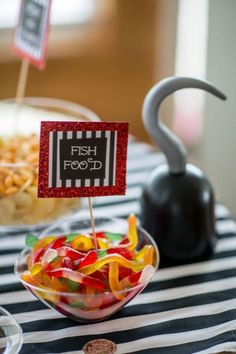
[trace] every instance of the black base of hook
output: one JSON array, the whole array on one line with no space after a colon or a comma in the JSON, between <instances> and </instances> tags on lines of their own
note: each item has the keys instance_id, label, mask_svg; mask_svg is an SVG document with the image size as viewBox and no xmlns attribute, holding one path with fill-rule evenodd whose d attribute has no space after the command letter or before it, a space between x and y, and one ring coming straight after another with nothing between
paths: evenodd
<instances>
[{"instance_id":1,"label":"black base of hook","mask_svg":"<svg viewBox=\"0 0 236 354\"><path fill-rule=\"evenodd\" d=\"M213 190L209 182L201 170L192 165L187 164L185 173L181 174L170 174L167 164L160 166L152 172L143 191L141 199L141 225L149 232L156 242L160 251L161 265L181 264L198 261L206 258L213 253L216 240L214 207L215 207Z\"/></svg>"}]
</instances>

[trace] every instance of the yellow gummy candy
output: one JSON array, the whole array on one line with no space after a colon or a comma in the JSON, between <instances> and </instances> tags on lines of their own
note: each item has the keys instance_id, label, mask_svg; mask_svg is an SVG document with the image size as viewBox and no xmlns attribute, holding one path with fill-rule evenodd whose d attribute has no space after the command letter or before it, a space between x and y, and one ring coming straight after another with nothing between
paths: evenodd
<instances>
[{"instance_id":1,"label":"yellow gummy candy","mask_svg":"<svg viewBox=\"0 0 236 354\"><path fill-rule=\"evenodd\" d=\"M84 274L87 275L91 274L99 269L106 264L110 263L111 262L117 262L118 264L130 269L131 269L135 272L139 271L140 270L144 267L144 264L140 262L130 261L118 254L111 254L99 259L94 263L88 266L83 267L79 270Z\"/></svg>"},{"instance_id":2,"label":"yellow gummy candy","mask_svg":"<svg viewBox=\"0 0 236 354\"><path fill-rule=\"evenodd\" d=\"M119 267L117 262L111 262L109 265L109 282L110 288L112 291L115 297L120 300L126 295L118 293L123 290L123 289L119 281Z\"/></svg>"},{"instance_id":3,"label":"yellow gummy candy","mask_svg":"<svg viewBox=\"0 0 236 354\"><path fill-rule=\"evenodd\" d=\"M133 214L128 217L128 236L129 244L126 245L126 246L129 250L133 250L137 246L138 240L138 236L136 224L137 224L137 218Z\"/></svg>"},{"instance_id":4,"label":"yellow gummy candy","mask_svg":"<svg viewBox=\"0 0 236 354\"><path fill-rule=\"evenodd\" d=\"M32 267L30 270L31 275L34 276L35 276L41 272L43 268L42 267L41 263L40 262L36 262Z\"/></svg>"},{"instance_id":5,"label":"yellow gummy candy","mask_svg":"<svg viewBox=\"0 0 236 354\"><path fill-rule=\"evenodd\" d=\"M94 249L94 247L92 239L89 235L85 235L79 234L78 236L71 241L71 247L78 250L82 250L87 251L93 249Z\"/></svg>"}]
</instances>

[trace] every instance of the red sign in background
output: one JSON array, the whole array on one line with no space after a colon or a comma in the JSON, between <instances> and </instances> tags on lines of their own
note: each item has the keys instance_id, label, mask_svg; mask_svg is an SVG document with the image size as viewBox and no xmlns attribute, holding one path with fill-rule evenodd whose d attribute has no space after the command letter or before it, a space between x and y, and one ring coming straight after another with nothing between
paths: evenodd
<instances>
[{"instance_id":1,"label":"red sign in background","mask_svg":"<svg viewBox=\"0 0 236 354\"><path fill-rule=\"evenodd\" d=\"M17 25L15 31L12 49L13 53L22 58L28 60L32 64L41 69L45 66L46 55L46 51L48 39L49 27L49 21L51 5L52 0L22 0L21 3L19 16Z\"/></svg>"}]
</instances>

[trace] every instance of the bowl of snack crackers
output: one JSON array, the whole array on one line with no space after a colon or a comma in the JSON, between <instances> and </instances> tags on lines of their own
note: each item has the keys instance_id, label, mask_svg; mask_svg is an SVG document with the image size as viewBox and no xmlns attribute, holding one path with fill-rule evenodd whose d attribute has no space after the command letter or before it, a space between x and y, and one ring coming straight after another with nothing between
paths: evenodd
<instances>
[{"instance_id":1,"label":"bowl of snack crackers","mask_svg":"<svg viewBox=\"0 0 236 354\"><path fill-rule=\"evenodd\" d=\"M40 122L44 120L51 121L99 121L98 116L87 108L74 103L56 99L46 98L25 98L22 104L18 104L13 100L5 100L0 103L0 116L3 120L0 136L0 231L14 231L20 229L31 229L37 227L41 227L52 222L65 215L74 211L78 211L81 207L81 200L78 198L37 198L38 178L39 142Z\"/></svg>"}]
</instances>

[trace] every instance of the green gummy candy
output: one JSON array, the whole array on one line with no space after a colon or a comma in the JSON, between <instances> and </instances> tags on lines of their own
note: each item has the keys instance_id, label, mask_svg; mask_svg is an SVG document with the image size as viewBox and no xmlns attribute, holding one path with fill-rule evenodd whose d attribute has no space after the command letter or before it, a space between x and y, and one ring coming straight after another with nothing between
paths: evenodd
<instances>
[{"instance_id":1,"label":"green gummy candy","mask_svg":"<svg viewBox=\"0 0 236 354\"><path fill-rule=\"evenodd\" d=\"M107 255L107 251L105 250L99 250L98 254L97 252L98 256L99 259L105 257Z\"/></svg>"},{"instance_id":2,"label":"green gummy candy","mask_svg":"<svg viewBox=\"0 0 236 354\"><path fill-rule=\"evenodd\" d=\"M29 233L29 234L26 235L25 242L26 246L31 247L32 247L37 243L38 239L39 238L34 235Z\"/></svg>"},{"instance_id":3,"label":"green gummy candy","mask_svg":"<svg viewBox=\"0 0 236 354\"><path fill-rule=\"evenodd\" d=\"M117 233L105 232L105 236L111 240L116 241L120 241L122 239L122 235Z\"/></svg>"},{"instance_id":4,"label":"green gummy candy","mask_svg":"<svg viewBox=\"0 0 236 354\"><path fill-rule=\"evenodd\" d=\"M68 286L70 291L75 291L79 289L80 285L72 280L71 279L67 279L66 283L67 283Z\"/></svg>"},{"instance_id":5,"label":"green gummy candy","mask_svg":"<svg viewBox=\"0 0 236 354\"><path fill-rule=\"evenodd\" d=\"M73 301L75 302L71 302L70 304L72 307L83 308L85 307L84 303L77 301Z\"/></svg>"},{"instance_id":6,"label":"green gummy candy","mask_svg":"<svg viewBox=\"0 0 236 354\"><path fill-rule=\"evenodd\" d=\"M75 291L79 289L80 285L80 284L77 283L70 279L65 279L67 278L60 277L59 279L62 284L67 285L70 291Z\"/></svg>"},{"instance_id":7,"label":"green gummy candy","mask_svg":"<svg viewBox=\"0 0 236 354\"><path fill-rule=\"evenodd\" d=\"M78 234L79 233L74 233L76 232L69 234L67 237L66 242L70 242L73 241Z\"/></svg>"}]
</instances>

